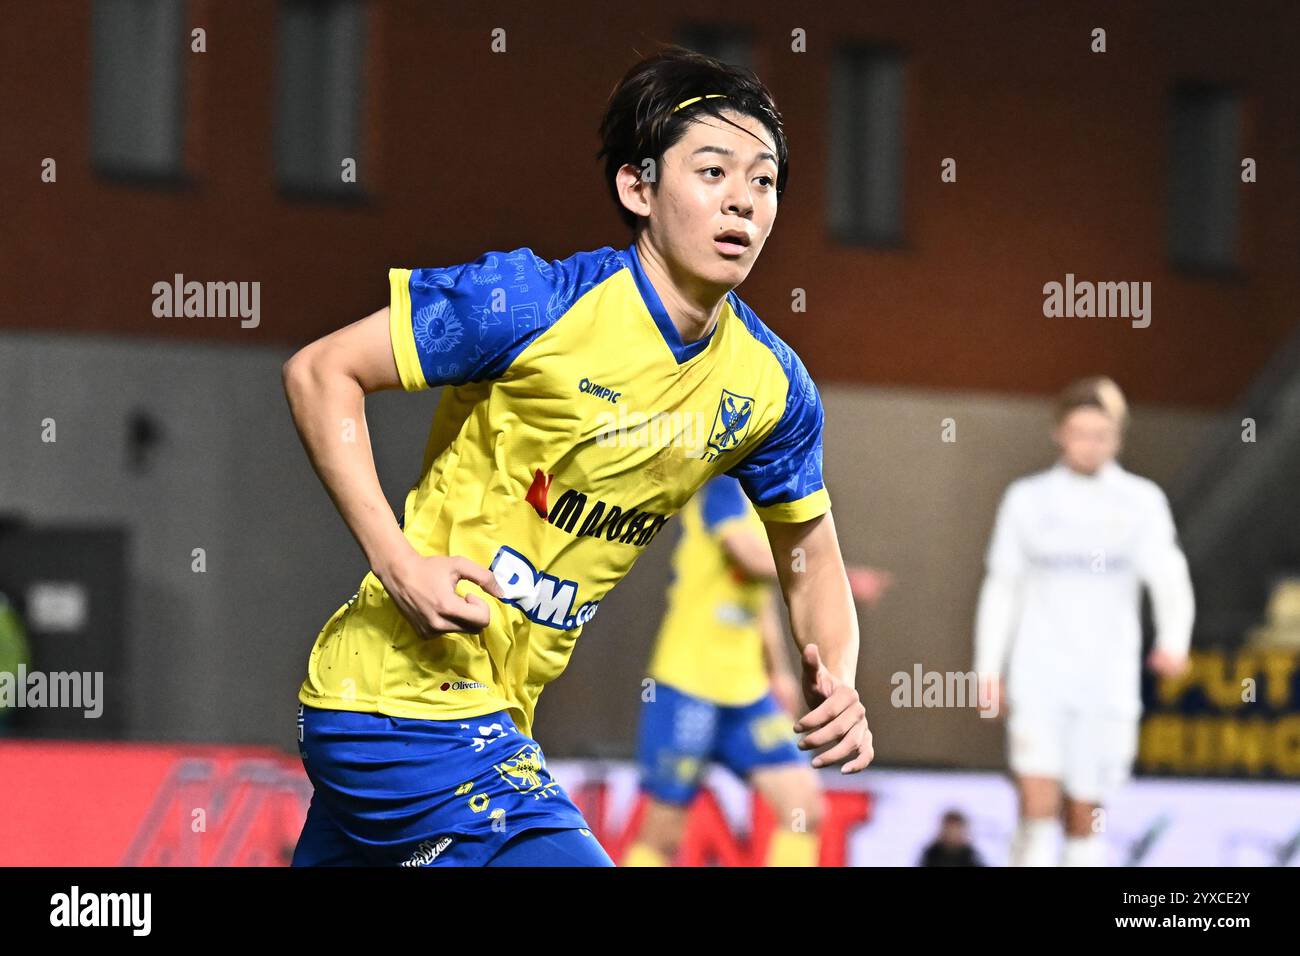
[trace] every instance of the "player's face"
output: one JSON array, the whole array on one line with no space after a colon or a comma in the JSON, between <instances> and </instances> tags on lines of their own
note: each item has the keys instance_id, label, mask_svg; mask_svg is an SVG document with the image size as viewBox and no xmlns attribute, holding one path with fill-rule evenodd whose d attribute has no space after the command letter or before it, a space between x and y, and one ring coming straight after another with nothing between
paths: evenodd
<instances>
[{"instance_id":1,"label":"player's face","mask_svg":"<svg viewBox=\"0 0 1300 956\"><path fill-rule=\"evenodd\" d=\"M664 154L658 192L647 194L657 244L671 260L701 281L730 289L741 284L756 261L773 226L777 211L777 174L776 151L771 133L756 119L729 111L725 114L737 127L708 115L691 124L684 136Z\"/></svg>"},{"instance_id":2,"label":"player's face","mask_svg":"<svg viewBox=\"0 0 1300 956\"><path fill-rule=\"evenodd\" d=\"M1053 436L1061 451L1062 460L1074 471L1085 474L1093 474L1103 465L1113 459L1118 452L1120 445L1119 426L1112 417L1098 409L1083 407L1072 410L1055 430Z\"/></svg>"}]
</instances>

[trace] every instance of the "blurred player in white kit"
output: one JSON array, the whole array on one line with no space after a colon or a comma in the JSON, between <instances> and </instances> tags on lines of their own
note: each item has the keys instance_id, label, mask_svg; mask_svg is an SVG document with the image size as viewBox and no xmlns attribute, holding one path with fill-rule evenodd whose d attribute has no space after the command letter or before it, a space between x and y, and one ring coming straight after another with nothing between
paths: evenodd
<instances>
[{"instance_id":1,"label":"blurred player in white kit","mask_svg":"<svg viewBox=\"0 0 1300 956\"><path fill-rule=\"evenodd\" d=\"M1129 776L1136 753L1141 706L1139 661L1141 657L1140 586L1150 591L1156 627L1155 644L1146 664L1156 674L1172 678L1186 669L1194 612L1192 586L1166 498L1156 483L1130 473L1115 462L1127 417L1126 399L1112 380L1100 376L1073 383L1059 398L1053 438L1061 453L1053 468L1013 481L1002 498L989 548L975 626L975 669L984 683L985 698L1007 709L1008 759L1019 796L1020 818L1011 848L1012 866L1105 865L1102 805ZM1057 858L1058 826L1065 828L1064 850Z\"/></svg>"}]
</instances>

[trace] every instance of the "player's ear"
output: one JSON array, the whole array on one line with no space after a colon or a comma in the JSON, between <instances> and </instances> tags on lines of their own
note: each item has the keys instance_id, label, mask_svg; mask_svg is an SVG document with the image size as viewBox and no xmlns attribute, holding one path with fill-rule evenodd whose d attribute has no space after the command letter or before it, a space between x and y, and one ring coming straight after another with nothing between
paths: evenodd
<instances>
[{"instance_id":1,"label":"player's ear","mask_svg":"<svg viewBox=\"0 0 1300 956\"><path fill-rule=\"evenodd\" d=\"M624 207L636 215L646 217L650 212L649 194L652 190L653 183L648 177L643 175L641 169L632 164L624 164L619 170L616 176L616 185L619 197Z\"/></svg>"}]
</instances>

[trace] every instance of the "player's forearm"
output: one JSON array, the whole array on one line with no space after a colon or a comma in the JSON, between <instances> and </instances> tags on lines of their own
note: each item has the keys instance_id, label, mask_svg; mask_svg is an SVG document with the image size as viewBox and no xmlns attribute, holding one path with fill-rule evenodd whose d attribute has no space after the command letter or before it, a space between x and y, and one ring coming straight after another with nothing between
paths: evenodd
<instances>
[{"instance_id":1,"label":"player's forearm","mask_svg":"<svg viewBox=\"0 0 1300 956\"><path fill-rule=\"evenodd\" d=\"M1016 579L1010 575L990 573L986 576L980 591L975 626L974 668L978 674L1002 673L1015 622L1018 587Z\"/></svg>"},{"instance_id":2,"label":"player's forearm","mask_svg":"<svg viewBox=\"0 0 1300 956\"><path fill-rule=\"evenodd\" d=\"M810 644L817 644L823 664L844 684L855 686L859 641L857 616L831 513L801 523L764 522L789 615L793 637L801 652Z\"/></svg>"},{"instance_id":3,"label":"player's forearm","mask_svg":"<svg viewBox=\"0 0 1300 956\"><path fill-rule=\"evenodd\" d=\"M1178 548L1169 548L1147 579L1156 629L1155 644L1157 648L1180 656L1186 655L1190 647L1195 611L1195 599L1185 557Z\"/></svg>"},{"instance_id":4,"label":"player's forearm","mask_svg":"<svg viewBox=\"0 0 1300 956\"><path fill-rule=\"evenodd\" d=\"M284 366L283 383L293 419L311 463L334 504L365 555L370 567L381 574L392 561L411 550L381 489L365 419L365 393L356 379L313 362L301 353Z\"/></svg>"},{"instance_id":5,"label":"player's forearm","mask_svg":"<svg viewBox=\"0 0 1300 956\"><path fill-rule=\"evenodd\" d=\"M759 536L749 532L736 532L723 537L723 547L728 557L748 579L756 581L776 581L778 576L770 547Z\"/></svg>"},{"instance_id":6,"label":"player's forearm","mask_svg":"<svg viewBox=\"0 0 1300 956\"><path fill-rule=\"evenodd\" d=\"M784 637L777 612L773 593L769 592L765 597L763 606L759 616L759 627L763 645L765 669L770 679L774 679L783 675L793 677L793 673L784 649Z\"/></svg>"},{"instance_id":7,"label":"player's forearm","mask_svg":"<svg viewBox=\"0 0 1300 956\"><path fill-rule=\"evenodd\" d=\"M822 561L808 566L806 570L787 575L788 583L783 581L793 637L801 652L810 642L817 645L824 664L837 679L851 687L855 686L859 649L859 633L857 615L842 561Z\"/></svg>"}]
</instances>

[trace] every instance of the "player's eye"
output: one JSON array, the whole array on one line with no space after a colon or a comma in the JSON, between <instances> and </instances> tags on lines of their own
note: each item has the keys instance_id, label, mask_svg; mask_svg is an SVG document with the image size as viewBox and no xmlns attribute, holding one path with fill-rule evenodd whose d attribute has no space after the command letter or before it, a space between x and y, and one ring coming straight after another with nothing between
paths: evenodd
<instances>
[{"instance_id":1,"label":"player's eye","mask_svg":"<svg viewBox=\"0 0 1300 956\"><path fill-rule=\"evenodd\" d=\"M773 186L775 181L773 177L769 176L760 176L759 179L764 188L770 188Z\"/></svg>"},{"instance_id":2,"label":"player's eye","mask_svg":"<svg viewBox=\"0 0 1300 956\"><path fill-rule=\"evenodd\" d=\"M722 167L714 166L705 168L705 169L701 171L707 173L716 171L720 177L723 173Z\"/></svg>"}]
</instances>

